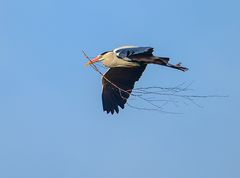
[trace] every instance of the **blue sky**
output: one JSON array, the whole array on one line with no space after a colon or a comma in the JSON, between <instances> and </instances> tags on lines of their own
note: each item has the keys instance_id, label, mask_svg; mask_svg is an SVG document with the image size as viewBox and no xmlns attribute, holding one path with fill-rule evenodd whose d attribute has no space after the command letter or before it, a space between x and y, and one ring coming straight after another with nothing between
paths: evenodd
<instances>
[{"instance_id":1,"label":"blue sky","mask_svg":"<svg viewBox=\"0 0 240 178\"><path fill-rule=\"evenodd\" d=\"M144 1L138 0L106 1L60 1L46 0L36 1L24 0L20 1L8 0L0 0L0 7L0 169L0 177L11 178L76 178L136 178L161 178L236 178L240 177L239 107L240 95L239 77L240 55L240 21L239 0L205 0L199 1L181 0L152 0ZM89 56L93 57L102 52L126 44L155 47L155 54L162 56L170 56L173 63L181 62L191 69L185 73L157 66L149 66L136 86L173 86L183 82L193 83L192 87L196 94L215 94L230 95L226 98L205 99L197 101L204 107L199 108L191 104L170 108L185 113L180 115L166 114L158 112L140 111L127 107L117 115L112 116L102 112L101 97L101 77L91 69L84 67L85 60L80 50L85 50Z\"/></svg>"}]
</instances>

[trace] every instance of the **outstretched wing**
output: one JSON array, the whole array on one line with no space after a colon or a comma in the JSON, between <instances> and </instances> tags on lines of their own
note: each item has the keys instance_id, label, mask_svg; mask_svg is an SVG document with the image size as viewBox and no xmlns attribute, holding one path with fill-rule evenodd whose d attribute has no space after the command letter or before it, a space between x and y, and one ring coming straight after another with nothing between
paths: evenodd
<instances>
[{"instance_id":1,"label":"outstretched wing","mask_svg":"<svg viewBox=\"0 0 240 178\"><path fill-rule=\"evenodd\" d=\"M118 105L119 106L123 109L125 104L131 93L133 88L136 81L138 81L146 67L146 65L142 65L139 67L127 68L121 67L111 68L105 73L103 78L102 79L103 88L102 95L102 100L103 110L107 112L107 113L111 112L113 115L114 111L118 113L119 111Z\"/></svg>"},{"instance_id":2,"label":"outstretched wing","mask_svg":"<svg viewBox=\"0 0 240 178\"><path fill-rule=\"evenodd\" d=\"M113 52L120 58L125 59L123 58L128 58L132 56L142 55L147 56L151 56L153 52L154 49L151 47L132 47L124 46L126 47L121 47L114 50Z\"/></svg>"}]
</instances>

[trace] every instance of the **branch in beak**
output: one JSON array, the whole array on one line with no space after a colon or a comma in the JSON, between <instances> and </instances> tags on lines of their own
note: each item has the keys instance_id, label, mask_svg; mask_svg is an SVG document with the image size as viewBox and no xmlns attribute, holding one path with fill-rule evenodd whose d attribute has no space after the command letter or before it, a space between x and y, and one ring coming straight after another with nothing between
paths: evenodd
<instances>
[{"instance_id":1,"label":"branch in beak","mask_svg":"<svg viewBox=\"0 0 240 178\"><path fill-rule=\"evenodd\" d=\"M100 60L100 56L98 56L94 58L85 64L85 66L88 66L94 63L99 61Z\"/></svg>"}]
</instances>

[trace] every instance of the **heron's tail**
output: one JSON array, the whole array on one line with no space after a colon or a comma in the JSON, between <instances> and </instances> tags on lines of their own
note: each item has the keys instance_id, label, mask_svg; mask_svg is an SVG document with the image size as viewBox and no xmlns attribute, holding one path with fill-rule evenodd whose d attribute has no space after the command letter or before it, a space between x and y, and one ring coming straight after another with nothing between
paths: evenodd
<instances>
[{"instance_id":1,"label":"heron's tail","mask_svg":"<svg viewBox=\"0 0 240 178\"><path fill-rule=\"evenodd\" d=\"M168 67L174 68L185 72L186 70L187 72L188 68L181 66L181 63L179 63L175 65L174 65L170 63L169 62L169 58L165 57L163 57L153 56L151 62L153 64L157 64L162 65Z\"/></svg>"}]
</instances>

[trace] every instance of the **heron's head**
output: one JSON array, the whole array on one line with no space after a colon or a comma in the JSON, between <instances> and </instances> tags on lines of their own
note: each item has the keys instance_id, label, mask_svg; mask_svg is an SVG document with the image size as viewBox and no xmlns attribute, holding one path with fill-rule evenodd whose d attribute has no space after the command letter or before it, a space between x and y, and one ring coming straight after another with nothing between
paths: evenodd
<instances>
[{"instance_id":1,"label":"heron's head","mask_svg":"<svg viewBox=\"0 0 240 178\"><path fill-rule=\"evenodd\" d=\"M92 59L88 62L86 64L87 66L92 64L96 62L99 62L105 60L109 52L108 50L107 52L105 52L99 55Z\"/></svg>"}]
</instances>

